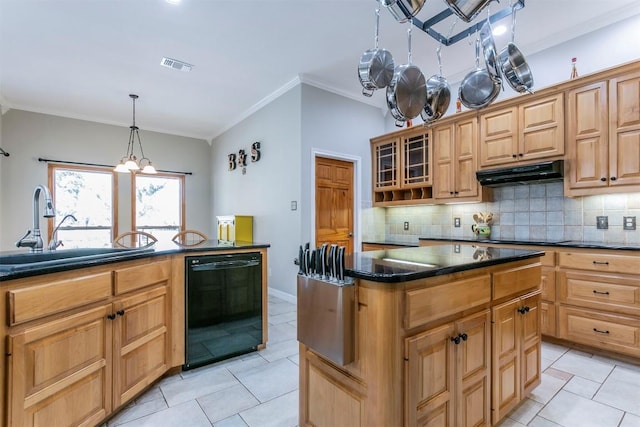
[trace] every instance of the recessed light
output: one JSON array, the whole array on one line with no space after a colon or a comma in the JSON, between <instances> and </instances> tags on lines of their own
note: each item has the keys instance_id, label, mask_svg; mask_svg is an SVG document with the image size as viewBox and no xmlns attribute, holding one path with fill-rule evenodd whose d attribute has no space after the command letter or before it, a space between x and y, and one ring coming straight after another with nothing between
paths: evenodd
<instances>
[{"instance_id":1,"label":"recessed light","mask_svg":"<svg viewBox=\"0 0 640 427\"><path fill-rule=\"evenodd\" d=\"M164 0L168 3L172 4L176 4L176 5L180 3L182 1L180 0Z\"/></svg>"},{"instance_id":2,"label":"recessed light","mask_svg":"<svg viewBox=\"0 0 640 427\"><path fill-rule=\"evenodd\" d=\"M499 36L505 33L507 29L505 25L498 25L493 28L492 34L495 36Z\"/></svg>"}]
</instances>

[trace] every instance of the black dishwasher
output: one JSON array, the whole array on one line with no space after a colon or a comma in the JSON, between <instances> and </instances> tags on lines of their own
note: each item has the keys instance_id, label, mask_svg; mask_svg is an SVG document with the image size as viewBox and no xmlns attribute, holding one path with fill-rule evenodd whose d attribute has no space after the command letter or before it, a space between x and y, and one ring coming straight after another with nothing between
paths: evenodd
<instances>
[{"instance_id":1,"label":"black dishwasher","mask_svg":"<svg viewBox=\"0 0 640 427\"><path fill-rule=\"evenodd\" d=\"M257 350L263 339L262 320L262 259L260 253L233 254L197 256L185 256L186 280L186 350L184 370L190 369L237 355Z\"/></svg>"}]
</instances>

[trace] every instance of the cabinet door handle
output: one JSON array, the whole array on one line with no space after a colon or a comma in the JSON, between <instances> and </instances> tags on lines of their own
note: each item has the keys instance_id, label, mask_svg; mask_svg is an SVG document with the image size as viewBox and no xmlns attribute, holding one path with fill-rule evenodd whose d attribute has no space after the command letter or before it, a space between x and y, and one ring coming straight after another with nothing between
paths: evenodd
<instances>
[{"instance_id":1,"label":"cabinet door handle","mask_svg":"<svg viewBox=\"0 0 640 427\"><path fill-rule=\"evenodd\" d=\"M465 333L461 333L463 334L459 334L460 339L463 341L467 341L468 337L469 336Z\"/></svg>"},{"instance_id":2,"label":"cabinet door handle","mask_svg":"<svg viewBox=\"0 0 640 427\"><path fill-rule=\"evenodd\" d=\"M525 306L523 307L522 307L517 310L520 314L524 314L529 312L531 307Z\"/></svg>"},{"instance_id":3,"label":"cabinet door handle","mask_svg":"<svg viewBox=\"0 0 640 427\"><path fill-rule=\"evenodd\" d=\"M593 264L596 265L609 265L609 263L608 262L594 261L593 260Z\"/></svg>"},{"instance_id":4,"label":"cabinet door handle","mask_svg":"<svg viewBox=\"0 0 640 427\"><path fill-rule=\"evenodd\" d=\"M115 313L119 316L123 316L125 313L126 312L122 309L120 310L119 310Z\"/></svg>"},{"instance_id":5,"label":"cabinet door handle","mask_svg":"<svg viewBox=\"0 0 640 427\"><path fill-rule=\"evenodd\" d=\"M116 315L112 313L112 314L107 315L107 318L110 320L114 320L116 317Z\"/></svg>"},{"instance_id":6,"label":"cabinet door handle","mask_svg":"<svg viewBox=\"0 0 640 427\"><path fill-rule=\"evenodd\" d=\"M612 181L616 181L618 179L614 176L613 176L609 179Z\"/></svg>"},{"instance_id":7,"label":"cabinet door handle","mask_svg":"<svg viewBox=\"0 0 640 427\"><path fill-rule=\"evenodd\" d=\"M450 339L453 343L457 345L460 344L460 336L455 336L457 337L451 337Z\"/></svg>"},{"instance_id":8,"label":"cabinet door handle","mask_svg":"<svg viewBox=\"0 0 640 427\"><path fill-rule=\"evenodd\" d=\"M606 331L600 330L596 328L593 328L593 331L597 333L604 334L608 334L610 333L607 329Z\"/></svg>"},{"instance_id":9,"label":"cabinet door handle","mask_svg":"<svg viewBox=\"0 0 640 427\"><path fill-rule=\"evenodd\" d=\"M609 295L611 294L607 291L603 292L595 290L593 290L594 295L595 294L602 295Z\"/></svg>"},{"instance_id":10,"label":"cabinet door handle","mask_svg":"<svg viewBox=\"0 0 640 427\"><path fill-rule=\"evenodd\" d=\"M601 177L600 180L600 181L605 182L606 182L607 179L605 177Z\"/></svg>"},{"instance_id":11,"label":"cabinet door handle","mask_svg":"<svg viewBox=\"0 0 640 427\"><path fill-rule=\"evenodd\" d=\"M512 154L512 158L516 158L518 156L516 154Z\"/></svg>"},{"instance_id":12,"label":"cabinet door handle","mask_svg":"<svg viewBox=\"0 0 640 427\"><path fill-rule=\"evenodd\" d=\"M525 155L522 153L517 154L521 157L522 157Z\"/></svg>"}]
</instances>

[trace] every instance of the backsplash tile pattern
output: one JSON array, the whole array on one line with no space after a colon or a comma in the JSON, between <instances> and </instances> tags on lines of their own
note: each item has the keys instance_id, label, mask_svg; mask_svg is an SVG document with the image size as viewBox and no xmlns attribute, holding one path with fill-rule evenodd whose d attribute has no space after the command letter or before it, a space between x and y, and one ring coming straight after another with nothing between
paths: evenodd
<instances>
[{"instance_id":1,"label":"backsplash tile pattern","mask_svg":"<svg viewBox=\"0 0 640 427\"><path fill-rule=\"evenodd\" d=\"M640 230L623 230L623 216L636 216L640 224L640 193L598 195L573 198L564 197L562 181L544 184L517 185L494 189L494 201L485 203L383 208L367 208L363 210L363 241L385 241L417 243L419 237L456 238L475 238L471 230L473 222L472 215L477 212L494 212L491 238L503 239L559 241L563 240L634 245L640 245ZM596 216L608 216L609 228L604 231L596 228ZM454 227L454 217L461 217L461 228ZM405 231L402 226L409 221L409 230Z\"/></svg>"}]
</instances>

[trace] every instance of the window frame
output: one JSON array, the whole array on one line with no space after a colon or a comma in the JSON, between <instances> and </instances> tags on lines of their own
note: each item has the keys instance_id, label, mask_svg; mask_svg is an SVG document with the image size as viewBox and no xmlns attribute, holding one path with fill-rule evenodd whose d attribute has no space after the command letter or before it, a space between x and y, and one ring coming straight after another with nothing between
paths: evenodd
<instances>
[{"instance_id":1,"label":"window frame","mask_svg":"<svg viewBox=\"0 0 640 427\"><path fill-rule=\"evenodd\" d=\"M52 200L55 208L56 187L55 184L55 170L73 170L81 172L110 174L112 186L112 200L111 213L112 221L110 243L113 242L114 237L118 235L118 177L111 167L107 167L83 165L75 165L52 162L48 164L48 186L51 192ZM55 217L47 219L47 240L51 241L53 231L56 225Z\"/></svg>"},{"instance_id":2,"label":"window frame","mask_svg":"<svg viewBox=\"0 0 640 427\"><path fill-rule=\"evenodd\" d=\"M159 173L151 175L142 174L142 176L154 178L155 177L162 177L175 179L179 182L180 200L180 207L179 211L180 217L178 233L186 230L186 214L185 191L185 175L183 174L166 172L159 172ZM131 226L133 231L138 231L137 216L137 193L136 189L137 173L133 173L131 179L131 187L130 191L131 203Z\"/></svg>"}]
</instances>

